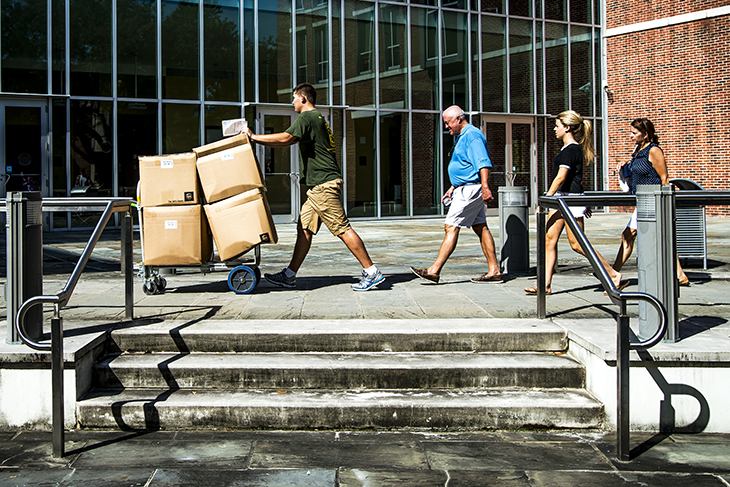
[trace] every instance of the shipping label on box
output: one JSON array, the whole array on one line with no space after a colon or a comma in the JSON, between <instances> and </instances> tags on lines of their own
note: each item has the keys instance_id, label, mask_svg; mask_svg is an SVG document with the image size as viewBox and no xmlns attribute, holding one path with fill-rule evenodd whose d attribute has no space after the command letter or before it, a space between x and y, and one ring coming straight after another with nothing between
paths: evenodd
<instances>
[{"instance_id":1,"label":"shipping label on box","mask_svg":"<svg viewBox=\"0 0 730 487\"><path fill-rule=\"evenodd\" d=\"M213 255L212 237L201 205L186 206L150 207L143 208L142 236L144 265L149 266L171 266L196 265L211 262Z\"/></svg>"},{"instance_id":2,"label":"shipping label on box","mask_svg":"<svg viewBox=\"0 0 730 487\"><path fill-rule=\"evenodd\" d=\"M278 238L267 200L262 190L257 188L212 204L204 206L216 246L221 260L230 260L248 251L256 245L264 243L276 243Z\"/></svg>"},{"instance_id":3,"label":"shipping label on box","mask_svg":"<svg viewBox=\"0 0 730 487\"><path fill-rule=\"evenodd\" d=\"M263 178L260 168L255 157L253 148L248 141L247 135L237 137L233 137L193 150L198 151L197 168L203 192L208 203L213 203L253 189L264 187ZM212 151L206 148L214 144L218 150ZM229 141L225 144L220 144L224 141Z\"/></svg>"},{"instance_id":4,"label":"shipping label on box","mask_svg":"<svg viewBox=\"0 0 730 487\"><path fill-rule=\"evenodd\" d=\"M139 156L140 181L139 188L139 202L144 207L184 205L201 204L195 152L178 154L149 156Z\"/></svg>"}]
</instances>

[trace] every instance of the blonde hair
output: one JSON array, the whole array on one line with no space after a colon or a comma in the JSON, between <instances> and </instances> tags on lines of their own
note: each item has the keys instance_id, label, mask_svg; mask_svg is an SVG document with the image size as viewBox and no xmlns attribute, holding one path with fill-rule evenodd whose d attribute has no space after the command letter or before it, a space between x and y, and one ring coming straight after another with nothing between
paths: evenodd
<instances>
[{"instance_id":1,"label":"blonde hair","mask_svg":"<svg viewBox=\"0 0 730 487\"><path fill-rule=\"evenodd\" d=\"M585 163L588 164L592 163L596 155L593 143L593 130L590 121L583 119L580 114L572 110L568 110L560 113L557 117L564 126L568 127L573 134L573 137L580 146L583 154Z\"/></svg>"}]
</instances>

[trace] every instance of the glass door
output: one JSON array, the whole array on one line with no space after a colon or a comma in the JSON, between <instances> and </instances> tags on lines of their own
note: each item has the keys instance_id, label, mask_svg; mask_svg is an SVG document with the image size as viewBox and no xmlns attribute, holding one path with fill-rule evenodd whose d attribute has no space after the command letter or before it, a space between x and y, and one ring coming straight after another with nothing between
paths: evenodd
<instances>
[{"instance_id":1,"label":"glass door","mask_svg":"<svg viewBox=\"0 0 730 487\"><path fill-rule=\"evenodd\" d=\"M275 223L291 223L298 219L300 195L299 184L299 161L298 148L296 144L289 147L281 148L266 147L262 145L257 145L257 156L263 172L267 189L267 198ZM295 114L291 112L264 110L259 110L257 118L258 125L256 129L258 134L270 134L284 132L291 124Z\"/></svg>"},{"instance_id":2,"label":"glass door","mask_svg":"<svg viewBox=\"0 0 730 487\"><path fill-rule=\"evenodd\" d=\"M1 171L3 186L2 196L11 191L42 191L47 196L47 185L44 178L48 173L48 137L46 104L30 102L11 102L7 101L0 104L0 121L1 133L0 148L5 161Z\"/></svg>"},{"instance_id":3,"label":"glass door","mask_svg":"<svg viewBox=\"0 0 730 487\"><path fill-rule=\"evenodd\" d=\"M501 186L525 186L529 188L528 195L528 205L533 209L537 196L537 157L534 124L532 119L513 118L487 119L482 121L482 130L486 137L493 168L490 172L490 185L493 191ZM494 205L496 208L498 199L496 193Z\"/></svg>"}]
</instances>

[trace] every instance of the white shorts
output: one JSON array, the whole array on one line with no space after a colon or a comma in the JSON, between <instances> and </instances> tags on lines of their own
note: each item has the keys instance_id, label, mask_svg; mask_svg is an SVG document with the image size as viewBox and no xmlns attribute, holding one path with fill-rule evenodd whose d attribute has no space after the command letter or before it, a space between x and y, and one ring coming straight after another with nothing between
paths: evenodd
<instances>
[{"instance_id":1,"label":"white shorts","mask_svg":"<svg viewBox=\"0 0 730 487\"><path fill-rule=\"evenodd\" d=\"M634 209L633 213L627 225L627 227L633 230L637 230L638 228L637 213L637 209Z\"/></svg>"},{"instance_id":2,"label":"white shorts","mask_svg":"<svg viewBox=\"0 0 730 487\"><path fill-rule=\"evenodd\" d=\"M575 206L569 206L571 213L576 219L584 217L587 208L584 206L579 207ZM557 191L554 195L557 196L581 196L585 194L581 193L566 193Z\"/></svg>"},{"instance_id":3,"label":"white shorts","mask_svg":"<svg viewBox=\"0 0 730 487\"><path fill-rule=\"evenodd\" d=\"M481 184L468 184L455 188L452 194L452 202L445 220L445 224L450 226L462 228L469 228L475 225L486 223L485 206L482 197L482 189Z\"/></svg>"}]
</instances>

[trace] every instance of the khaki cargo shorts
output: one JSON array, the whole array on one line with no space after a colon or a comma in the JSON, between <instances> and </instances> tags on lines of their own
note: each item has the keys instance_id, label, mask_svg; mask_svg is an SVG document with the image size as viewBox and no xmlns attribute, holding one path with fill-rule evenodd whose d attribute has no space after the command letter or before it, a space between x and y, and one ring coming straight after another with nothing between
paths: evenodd
<instances>
[{"instance_id":1,"label":"khaki cargo shorts","mask_svg":"<svg viewBox=\"0 0 730 487\"><path fill-rule=\"evenodd\" d=\"M300 223L303 228L310 231L313 235L317 233L323 222L334 236L338 236L348 231L351 227L350 223L345 213L342 201L342 193L343 179L337 179L315 186L307 191L307 199L302 206L300 213Z\"/></svg>"}]
</instances>

